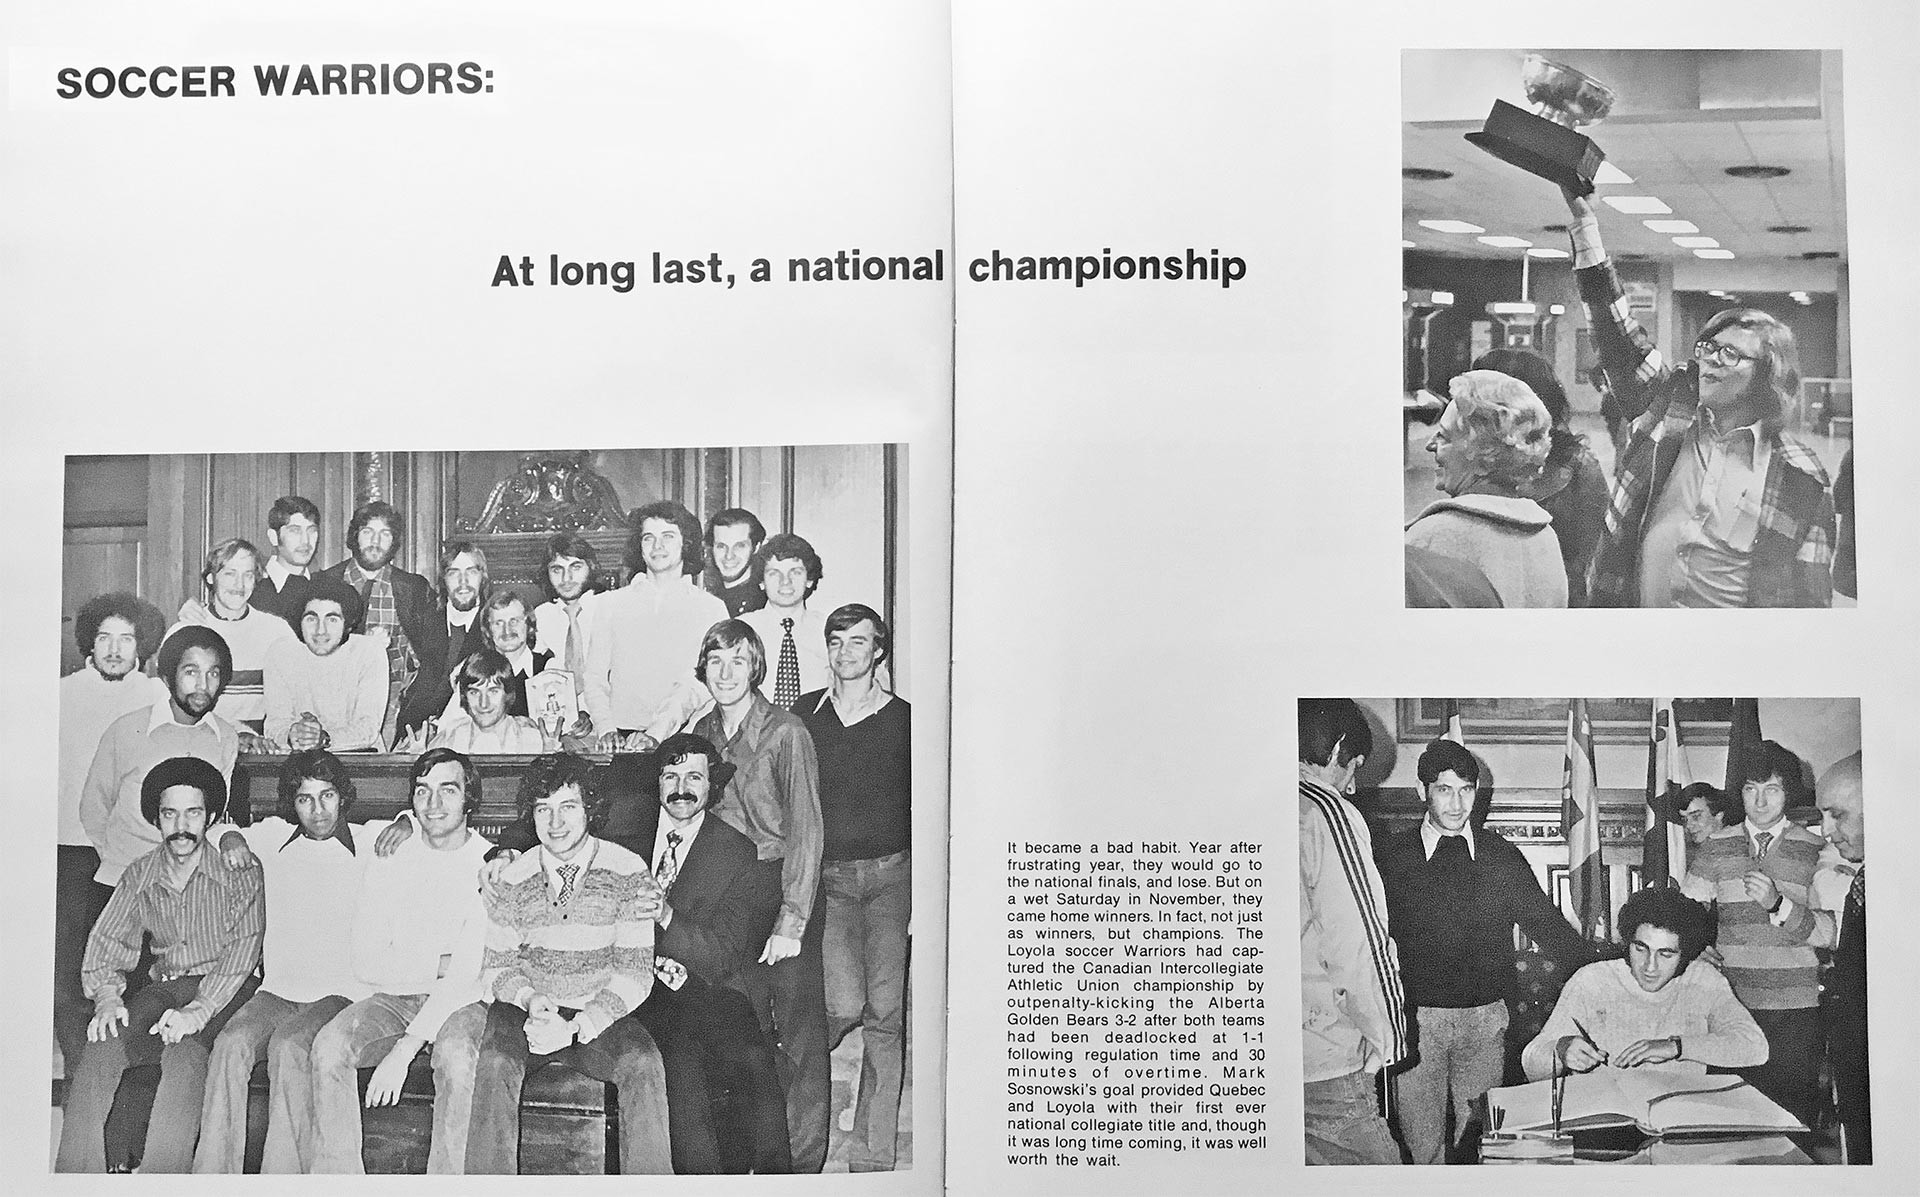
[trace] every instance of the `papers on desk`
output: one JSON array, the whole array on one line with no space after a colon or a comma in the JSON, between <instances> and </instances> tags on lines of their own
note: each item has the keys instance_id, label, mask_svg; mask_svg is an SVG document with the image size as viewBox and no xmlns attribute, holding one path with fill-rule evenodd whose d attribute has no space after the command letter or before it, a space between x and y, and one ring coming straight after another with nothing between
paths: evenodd
<instances>
[{"instance_id":1,"label":"papers on desk","mask_svg":"<svg viewBox=\"0 0 1920 1197\"><path fill-rule=\"evenodd\" d=\"M1591 1072L1567 1077L1561 1121L1562 1132L1632 1124L1650 1136L1806 1131L1804 1124L1737 1076L1692 1074L1649 1066L1625 1070L1603 1066ZM1552 1128L1553 1081L1544 1080L1524 1085L1492 1089L1488 1095L1489 1108L1498 1111L1493 1122L1509 1133Z\"/></svg>"}]
</instances>

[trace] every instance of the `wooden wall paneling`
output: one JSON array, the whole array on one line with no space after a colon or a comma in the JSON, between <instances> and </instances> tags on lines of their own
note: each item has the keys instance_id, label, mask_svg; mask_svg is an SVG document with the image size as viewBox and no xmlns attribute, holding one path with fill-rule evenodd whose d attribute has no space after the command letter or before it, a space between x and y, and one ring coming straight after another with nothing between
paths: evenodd
<instances>
[{"instance_id":1,"label":"wooden wall paneling","mask_svg":"<svg viewBox=\"0 0 1920 1197\"><path fill-rule=\"evenodd\" d=\"M823 562L823 577L808 606L824 614L843 604L856 601L883 611L886 600L886 568L888 532L885 520L885 447L881 445L802 446L793 450L794 530L812 543Z\"/></svg>"},{"instance_id":2,"label":"wooden wall paneling","mask_svg":"<svg viewBox=\"0 0 1920 1197\"><path fill-rule=\"evenodd\" d=\"M147 552L143 565L144 581L141 594L171 616L185 599L200 594L199 569L203 562L209 529L209 456L203 455L153 455L149 460L149 494Z\"/></svg>"},{"instance_id":3,"label":"wooden wall paneling","mask_svg":"<svg viewBox=\"0 0 1920 1197\"><path fill-rule=\"evenodd\" d=\"M735 485L728 505L741 507L754 513L770 533L786 530L781 521L782 471L783 451L777 447L753 446L732 450L735 471Z\"/></svg>"},{"instance_id":4,"label":"wooden wall paneling","mask_svg":"<svg viewBox=\"0 0 1920 1197\"><path fill-rule=\"evenodd\" d=\"M64 539L62 579L61 676L79 669L84 659L73 639L73 618L80 607L98 595L115 591L141 591L141 568L146 530L144 526L67 528ZM170 618L174 611L164 610Z\"/></svg>"}]
</instances>

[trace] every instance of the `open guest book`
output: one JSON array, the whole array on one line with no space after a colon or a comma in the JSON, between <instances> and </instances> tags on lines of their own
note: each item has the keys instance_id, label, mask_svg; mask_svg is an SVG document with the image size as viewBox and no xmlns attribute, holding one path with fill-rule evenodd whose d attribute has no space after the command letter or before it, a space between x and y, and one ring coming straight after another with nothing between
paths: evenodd
<instances>
[{"instance_id":1,"label":"open guest book","mask_svg":"<svg viewBox=\"0 0 1920 1197\"><path fill-rule=\"evenodd\" d=\"M1737 1076L1696 1074L1652 1067L1625 1069L1602 1067L1590 1073L1567 1076L1560 1122L1563 1132L1632 1125L1652 1137L1806 1131L1807 1127L1777 1104ZM1543 1080L1527 1084L1493 1089L1487 1094L1491 1121L1503 1134L1552 1129L1554 1081Z\"/></svg>"}]
</instances>

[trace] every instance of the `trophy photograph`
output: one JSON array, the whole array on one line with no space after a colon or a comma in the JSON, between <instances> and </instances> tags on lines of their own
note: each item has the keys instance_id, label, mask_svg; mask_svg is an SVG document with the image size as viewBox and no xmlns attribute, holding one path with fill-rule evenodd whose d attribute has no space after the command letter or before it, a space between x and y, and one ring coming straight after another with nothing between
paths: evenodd
<instances>
[{"instance_id":1,"label":"trophy photograph","mask_svg":"<svg viewBox=\"0 0 1920 1197\"><path fill-rule=\"evenodd\" d=\"M1583 196L1593 193L1595 177L1605 159L1604 151L1578 128L1604 120L1615 102L1614 90L1578 70L1536 54L1528 54L1522 63L1522 83L1526 97L1534 106L1531 112L1497 99L1481 131L1466 134L1466 140L1502 160Z\"/></svg>"}]
</instances>

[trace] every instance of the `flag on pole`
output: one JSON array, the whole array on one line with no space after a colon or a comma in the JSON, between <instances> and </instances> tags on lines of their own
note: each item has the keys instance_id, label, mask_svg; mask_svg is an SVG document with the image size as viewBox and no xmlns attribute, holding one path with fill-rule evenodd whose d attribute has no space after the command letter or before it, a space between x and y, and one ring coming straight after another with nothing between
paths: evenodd
<instances>
[{"instance_id":1,"label":"flag on pole","mask_svg":"<svg viewBox=\"0 0 1920 1197\"><path fill-rule=\"evenodd\" d=\"M1592 729L1585 699L1572 699L1570 705L1563 787L1562 831L1568 845L1571 898L1577 926L1589 941L1605 941L1609 922L1609 887L1601 853L1600 820Z\"/></svg>"},{"instance_id":2,"label":"flag on pole","mask_svg":"<svg viewBox=\"0 0 1920 1197\"><path fill-rule=\"evenodd\" d=\"M1733 705L1727 759L1727 770L1724 790L1731 795L1740 793L1744 782L1744 774L1748 760L1762 739L1758 713L1758 698L1734 698Z\"/></svg>"},{"instance_id":3,"label":"flag on pole","mask_svg":"<svg viewBox=\"0 0 1920 1197\"><path fill-rule=\"evenodd\" d=\"M1459 710L1458 699L1445 699L1446 729L1441 738L1450 740L1464 747L1465 743L1463 726Z\"/></svg>"},{"instance_id":4,"label":"flag on pole","mask_svg":"<svg viewBox=\"0 0 1920 1197\"><path fill-rule=\"evenodd\" d=\"M1643 844L1643 886L1679 885L1685 874L1685 837L1682 822L1684 813L1678 808L1679 794L1692 779L1679 738L1679 726L1671 697L1653 699L1647 784L1647 821Z\"/></svg>"}]
</instances>

